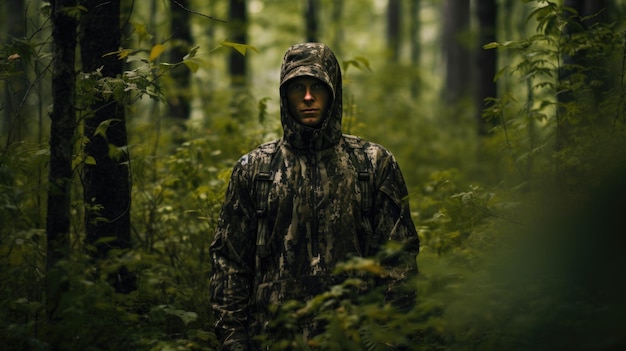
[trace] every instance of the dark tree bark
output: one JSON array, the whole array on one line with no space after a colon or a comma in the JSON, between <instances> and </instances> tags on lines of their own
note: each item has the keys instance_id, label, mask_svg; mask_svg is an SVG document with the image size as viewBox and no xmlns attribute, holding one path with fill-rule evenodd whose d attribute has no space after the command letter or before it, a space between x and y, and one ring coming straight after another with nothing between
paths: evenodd
<instances>
[{"instance_id":1,"label":"dark tree bark","mask_svg":"<svg viewBox=\"0 0 626 351\"><path fill-rule=\"evenodd\" d=\"M189 19L190 17L189 12L184 9L188 7L188 0L177 0L177 3L171 3L171 19L172 41L173 46L170 55L170 62L175 63L181 62L188 53L191 47L192 41L191 28ZM168 104L169 116L175 118L185 120L189 118L191 109L190 98L190 94L191 72L186 65L178 65L171 70L170 74L175 85L173 93L169 95L167 100Z\"/></svg>"},{"instance_id":2,"label":"dark tree bark","mask_svg":"<svg viewBox=\"0 0 626 351\"><path fill-rule=\"evenodd\" d=\"M62 296L67 287L62 270L56 266L60 260L68 257L69 247L71 186L72 176L73 137L75 132L75 52L77 19L67 15L67 8L77 6L77 0L56 0L51 2L51 12L53 27L52 31L54 50L54 57L52 81L53 108L51 114L49 181L46 230L47 242L46 279L46 311L49 323L54 323L57 319L56 312Z\"/></svg>"},{"instance_id":3,"label":"dark tree bark","mask_svg":"<svg viewBox=\"0 0 626 351\"><path fill-rule=\"evenodd\" d=\"M578 16L573 19L573 25L566 26L563 33L566 37L578 35L582 31L588 30L593 25L605 20L606 11L602 12L606 7L605 0L564 0L564 6L572 8L577 11ZM593 67L602 67L606 64L596 61L590 62L587 57L589 56L587 50L580 50L573 55L563 55L562 60L563 64L559 72L559 78L560 82L567 82L571 77L573 67L584 67L585 71L583 73L587 75L587 81L599 80L609 84L609 79L597 76L598 70ZM587 121L578 121L572 124L570 121L560 118L558 124L557 145L557 149L561 150L567 147L570 143L571 134L576 127L574 124L587 123ZM575 95L579 92L565 90L558 95L559 103L564 105L577 99ZM567 112L562 108L559 113L561 117ZM586 19L583 22L582 18L597 15Z\"/></svg>"},{"instance_id":4,"label":"dark tree bark","mask_svg":"<svg viewBox=\"0 0 626 351\"><path fill-rule=\"evenodd\" d=\"M26 123L27 118L20 118L26 115L23 110L23 103L27 91L28 79L25 72L26 66L21 58L15 58L10 60L12 64L15 75L3 88L5 97L4 101L0 103L0 109L2 112L2 121L0 121L0 133L7 132L7 143L22 140L27 128ZM2 27L8 35L10 40L23 39L26 33L25 24L25 7L23 1L8 1L1 5L4 11L3 15L4 19Z\"/></svg>"},{"instance_id":5,"label":"dark tree bark","mask_svg":"<svg viewBox=\"0 0 626 351\"><path fill-rule=\"evenodd\" d=\"M318 14L319 8L319 0L307 0L304 16L305 20L305 36L307 42L315 42L319 41L319 18Z\"/></svg>"},{"instance_id":6,"label":"dark tree bark","mask_svg":"<svg viewBox=\"0 0 626 351\"><path fill-rule=\"evenodd\" d=\"M495 120L484 120L482 117L482 112L485 106L485 99L497 97L497 87L494 80L497 70L497 51L482 49L485 44L496 41L496 26L498 9L496 0L476 0L476 11L478 22L478 37L475 69L476 75L475 99L476 111L476 118L478 125L478 131L480 135L486 135L494 126L499 123Z\"/></svg>"},{"instance_id":7,"label":"dark tree bark","mask_svg":"<svg viewBox=\"0 0 626 351\"><path fill-rule=\"evenodd\" d=\"M410 30L410 50L411 64L415 73L411 81L411 95L416 98L419 94L420 88L420 82L421 78L419 72L421 53L420 24L420 0L409 1L411 5L410 12L411 17Z\"/></svg>"},{"instance_id":8,"label":"dark tree bark","mask_svg":"<svg viewBox=\"0 0 626 351\"><path fill-rule=\"evenodd\" d=\"M85 148L85 154L95 159L95 164L84 164L84 187L86 242L96 249L92 256L97 259L106 257L112 248L126 249L131 247L130 223L131 183L129 172L129 156L126 150L127 144L127 137L124 106L121 102L100 95L91 107L95 113L85 120L84 131L89 141ZM83 2L88 11L81 23L81 56L84 72L92 72L101 67L103 76L114 77L122 73L123 62L114 55L104 55L119 49L121 36L120 21L120 0L112 0L105 2L98 0L87 0ZM114 278L113 284L118 292L128 292L134 290L134 279L123 269ZM95 134L96 128L109 122L105 135ZM121 152L109 152L117 149ZM112 239L103 241L106 237Z\"/></svg>"},{"instance_id":9,"label":"dark tree bark","mask_svg":"<svg viewBox=\"0 0 626 351\"><path fill-rule=\"evenodd\" d=\"M342 19L344 10L344 5L343 1L334 1L332 4L332 15L331 13L332 24L334 29L332 39L332 48L334 52L338 57L342 57L342 52L341 48L344 40L344 35Z\"/></svg>"},{"instance_id":10,"label":"dark tree bark","mask_svg":"<svg viewBox=\"0 0 626 351\"><path fill-rule=\"evenodd\" d=\"M387 34L386 32L388 52L391 61L397 63L399 62L400 56L401 30L401 0L388 0L387 17Z\"/></svg>"},{"instance_id":11,"label":"dark tree bark","mask_svg":"<svg viewBox=\"0 0 626 351\"><path fill-rule=\"evenodd\" d=\"M454 105L469 94L472 64L470 58L471 53L469 49L470 45L463 39L469 32L470 6L469 0L445 0L443 12L444 23L443 34L443 47L445 56L446 70L445 82L443 94L446 105Z\"/></svg>"},{"instance_id":12,"label":"dark tree bark","mask_svg":"<svg viewBox=\"0 0 626 351\"><path fill-rule=\"evenodd\" d=\"M595 23L598 23L606 20L607 16L609 15L606 11L607 5L608 5L606 0L578 0L573 2L573 4L578 11L580 16L585 17L594 15L598 15L586 22L586 26L589 26ZM566 5L569 1L571 0L566 0Z\"/></svg>"},{"instance_id":13,"label":"dark tree bark","mask_svg":"<svg viewBox=\"0 0 626 351\"><path fill-rule=\"evenodd\" d=\"M239 43L246 43L248 39L247 36L248 21L247 16L247 0L229 0L229 16L230 30L232 41ZM229 58L229 71L231 78L231 83L234 88L242 88L246 86L247 76L247 69L246 56L242 55L234 50L231 50Z\"/></svg>"}]
</instances>

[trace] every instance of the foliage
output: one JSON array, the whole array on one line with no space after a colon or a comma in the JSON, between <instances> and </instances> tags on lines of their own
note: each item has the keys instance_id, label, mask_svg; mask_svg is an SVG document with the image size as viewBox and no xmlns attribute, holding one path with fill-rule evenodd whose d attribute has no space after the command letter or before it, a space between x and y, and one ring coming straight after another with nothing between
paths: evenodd
<instances>
[{"instance_id":1,"label":"foliage","mask_svg":"<svg viewBox=\"0 0 626 351\"><path fill-rule=\"evenodd\" d=\"M276 350L296 346L300 349L346 350L406 349L411 350L533 350L542 349L609 350L623 348L626 342L623 337L626 283L623 277L609 273L625 264L619 248L625 244L618 222L618 209L625 195L622 177L626 159L624 140L623 85L612 78L624 76L622 35L614 24L598 24L588 27L580 27L587 20L552 2L540 1L530 20L536 20L538 33L526 39L492 44L487 47L513 51L517 59L500 73L520 77L521 89L505 92L484 111L485 118L497 118L501 122L480 148L500 161L500 168L484 166L486 170L501 169L494 177L468 183L468 174L455 169L439 170L432 173L410 197L422 244L422 251L418 259L422 270L415 282L418 299L414 309L408 313L400 313L372 295L354 297L349 281L317 297L318 302L312 306L296 302L284 306L277 322L283 330L291 330L305 308L318 310L318 317L327 322L325 332L307 343L286 337L275 344ZM608 74L608 67L616 67L621 73ZM494 185L488 180L496 178L501 180ZM561 59L575 55L576 61ZM364 338L364 329L373 333ZM571 31L571 25L583 30Z\"/></svg>"},{"instance_id":2,"label":"foliage","mask_svg":"<svg viewBox=\"0 0 626 351\"><path fill-rule=\"evenodd\" d=\"M499 77L509 73L519 78L519 83L526 88L523 102L518 102L520 92L509 92L502 97L491 101L492 107L484 112L485 118L500 120L501 144L506 146L504 157L509 167L517 172L522 181L528 182L549 174L546 170L551 168L558 177L554 182L576 186L594 176L596 170L587 166L590 162L604 156L595 152L610 147L611 143L622 137L625 118L623 104L624 87L622 80L618 81L614 77L623 77L624 68L623 64L624 52L623 34L619 30L617 24L590 23L594 18L580 18L571 8L563 7L549 1L540 1L547 6L537 7L529 17L537 23L537 34L522 40L487 44L486 49L499 48L512 51L518 58L517 62L506 66L499 72ZM617 75L613 74L615 70L623 72Z\"/></svg>"},{"instance_id":3,"label":"foliage","mask_svg":"<svg viewBox=\"0 0 626 351\"><path fill-rule=\"evenodd\" d=\"M416 305L408 312L385 302L379 289L363 294L361 284L377 278L383 271L375 257L347 262L342 269L360 271L359 279L347 280L308 302L296 301L280 306L274 328L282 331L272 349L371 350L534 350L539 349L606 350L623 348L626 285L618 270L624 266L621 211L626 192L621 176L626 168L624 128L623 43L619 24L584 25L593 18L578 18L574 12L551 1L528 1L536 6L529 19L537 32L523 39L490 44L486 48L506 51L512 58L496 78L518 80L483 113L501 123L484 141L473 135L468 111L452 123L447 114L466 111L465 105L448 109L423 98L415 99L396 87L413 76L406 65L377 66L361 55L343 61L346 75L345 125L352 133L375 137L395 153L411 185L410 201L422 244L418 262L421 273L406 285L417 293ZM209 245L233 161L243 152L279 134L270 98L213 88L201 107L206 120L183 123L162 118L161 104L169 89L168 70L183 63L198 75L211 66L196 46L181 62L162 62L170 44L155 39L143 24L132 22L134 46L111 53L127 61L127 69L121 77L103 79L97 71L79 75L78 107L85 119L96 90L125 103L130 114L129 129L133 190L132 209L133 251L113 252L110 258L93 263L83 246L81 194L73 194L72 256L62 262L66 292L58 311L64 323L47 324L44 309L45 236L43 230L48 150L45 140L5 141L0 154L0 335L5 350L48 350L52 341L67 349L216 350L208 299ZM39 38L3 45L0 78L7 87L15 78L18 57L45 67L50 61ZM138 277L138 289L130 294L115 294L108 278L124 266ZM291 336L299 319L317 317L325 331L309 340ZM86 140L76 137L75 181L80 184L81 164L91 162L79 151ZM255 47L223 41L219 46L246 51ZM406 141L418 139L420 147Z\"/></svg>"}]
</instances>

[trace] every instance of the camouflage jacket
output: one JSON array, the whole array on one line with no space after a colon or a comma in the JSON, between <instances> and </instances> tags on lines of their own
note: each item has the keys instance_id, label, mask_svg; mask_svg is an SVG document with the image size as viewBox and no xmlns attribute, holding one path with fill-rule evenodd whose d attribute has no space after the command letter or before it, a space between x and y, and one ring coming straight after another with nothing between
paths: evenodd
<instances>
[{"instance_id":1,"label":"camouflage jacket","mask_svg":"<svg viewBox=\"0 0 626 351\"><path fill-rule=\"evenodd\" d=\"M333 53L323 44L309 43L292 46L285 55L281 71L281 121L284 133L280 140L262 145L240 158L234 167L211 247L213 270L211 278L211 303L216 315L216 332L226 350L248 350L251 336L262 331L268 317L267 306L293 299L303 300L322 292L339 281L331 272L336 265L351 256L370 256L389 240L395 240L409 244L409 259L403 261L401 271L406 275L417 270L415 259L418 249L418 240L406 200L407 190L402 174L392 154L380 145L362 140L359 148L353 149L341 131L342 104L340 67ZM304 75L316 77L329 85L333 100L321 128L311 128L295 122L288 110L283 87L289 79ZM266 250L257 250L257 219L254 178L263 162L271 162L272 180L267 199ZM371 212L363 214L357 167L350 155L353 151L369 164L372 204Z\"/></svg>"}]
</instances>

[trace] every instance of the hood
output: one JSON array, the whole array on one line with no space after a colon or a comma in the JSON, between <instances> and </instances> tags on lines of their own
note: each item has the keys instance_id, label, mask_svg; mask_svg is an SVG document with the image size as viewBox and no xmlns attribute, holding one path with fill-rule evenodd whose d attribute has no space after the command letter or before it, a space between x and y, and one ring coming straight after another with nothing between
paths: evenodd
<instances>
[{"instance_id":1,"label":"hood","mask_svg":"<svg viewBox=\"0 0 626 351\"><path fill-rule=\"evenodd\" d=\"M342 112L342 82L340 66L333 52L325 44L317 43L305 43L294 45L287 50L283 59L280 76L280 101L281 121L283 129L283 137L286 143L296 149L307 149L322 150L333 146L339 142L342 134L341 128ZM310 76L318 79L326 83L330 89L332 98L327 114L320 128L314 128L300 124L292 116L289 110L285 90L285 83L291 79L299 76Z\"/></svg>"}]
</instances>

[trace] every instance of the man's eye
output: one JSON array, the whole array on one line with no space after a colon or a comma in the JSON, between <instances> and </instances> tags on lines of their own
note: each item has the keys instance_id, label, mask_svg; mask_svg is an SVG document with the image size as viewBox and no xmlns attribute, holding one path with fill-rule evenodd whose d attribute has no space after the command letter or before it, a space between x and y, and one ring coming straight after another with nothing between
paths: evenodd
<instances>
[{"instance_id":1,"label":"man's eye","mask_svg":"<svg viewBox=\"0 0 626 351\"><path fill-rule=\"evenodd\" d=\"M312 89L315 90L320 91L318 90L322 90L324 89L324 85L321 83L316 83L312 85Z\"/></svg>"},{"instance_id":2,"label":"man's eye","mask_svg":"<svg viewBox=\"0 0 626 351\"><path fill-rule=\"evenodd\" d=\"M304 85L302 84L292 84L289 86L289 90L293 92L299 92L304 91Z\"/></svg>"}]
</instances>

